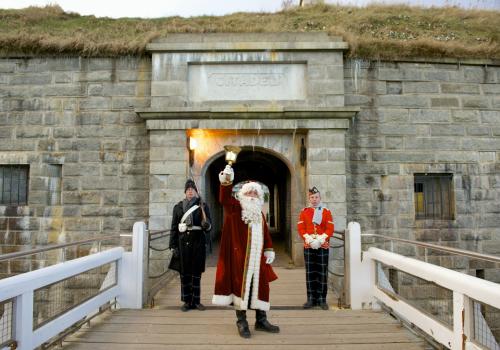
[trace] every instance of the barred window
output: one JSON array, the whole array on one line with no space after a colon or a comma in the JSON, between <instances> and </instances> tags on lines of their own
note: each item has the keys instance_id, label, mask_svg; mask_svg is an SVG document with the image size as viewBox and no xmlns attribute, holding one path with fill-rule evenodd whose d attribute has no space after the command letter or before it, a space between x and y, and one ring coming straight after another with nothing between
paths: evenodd
<instances>
[{"instance_id":1,"label":"barred window","mask_svg":"<svg viewBox=\"0 0 500 350\"><path fill-rule=\"evenodd\" d=\"M414 174L414 190L415 212L416 219L427 219L450 220L454 220L454 199L452 187L453 174Z\"/></svg>"},{"instance_id":2,"label":"barred window","mask_svg":"<svg viewBox=\"0 0 500 350\"><path fill-rule=\"evenodd\" d=\"M13 206L22 205L27 205L28 201L28 197L29 165L0 165L0 205L9 205Z\"/></svg>"}]
</instances>

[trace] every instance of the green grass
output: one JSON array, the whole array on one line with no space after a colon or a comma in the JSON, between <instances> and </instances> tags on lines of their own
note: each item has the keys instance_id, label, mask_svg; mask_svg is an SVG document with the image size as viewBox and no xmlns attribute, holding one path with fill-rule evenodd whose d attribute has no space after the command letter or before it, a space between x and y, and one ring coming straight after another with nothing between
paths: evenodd
<instances>
[{"instance_id":1,"label":"green grass","mask_svg":"<svg viewBox=\"0 0 500 350\"><path fill-rule=\"evenodd\" d=\"M340 35L351 45L347 55L353 57L379 59L390 59L416 57L435 58L439 57L456 58L483 58L500 59L500 11L468 10L453 8L425 8L402 6L372 6L360 8L320 4L301 8L295 7L275 13L235 13L227 16L172 17L153 19L126 18L114 19L66 13L58 6L32 7L20 10L0 10L0 55L65 55L102 56L141 55L145 53L145 47L152 39L174 33L251 32L328 32L335 35Z\"/></svg>"}]
</instances>

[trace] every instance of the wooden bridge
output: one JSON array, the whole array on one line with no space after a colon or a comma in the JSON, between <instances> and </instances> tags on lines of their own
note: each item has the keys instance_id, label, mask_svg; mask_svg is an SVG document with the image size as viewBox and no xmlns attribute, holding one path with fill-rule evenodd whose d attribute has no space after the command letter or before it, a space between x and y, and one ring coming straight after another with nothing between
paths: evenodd
<instances>
[{"instance_id":1,"label":"wooden bridge","mask_svg":"<svg viewBox=\"0 0 500 350\"><path fill-rule=\"evenodd\" d=\"M252 326L255 320L254 311L247 312L252 334L251 339L244 339L239 336L235 324L236 320L235 313L231 308L217 307L211 305L215 272L215 267L209 267L202 277L202 303L208 307L206 311L191 310L187 312L180 311L180 282L178 278L174 280L156 296L156 304L153 309L134 310L122 309L108 312L99 318L91 321L90 327L85 326L78 332L65 339L63 349L80 350L88 349L99 350L118 349L122 350L135 349L201 349L271 349L275 350L322 349L362 349L407 350L427 348L426 343L401 326L399 322L384 312L366 311L356 311L337 308L337 301L330 294L329 299L330 310L326 311L319 309L303 310L302 305L305 301L305 273L303 269L276 268L279 279L271 284L271 309L268 313L268 317L271 322L280 326L281 332L276 334L254 331Z\"/></svg>"}]
</instances>

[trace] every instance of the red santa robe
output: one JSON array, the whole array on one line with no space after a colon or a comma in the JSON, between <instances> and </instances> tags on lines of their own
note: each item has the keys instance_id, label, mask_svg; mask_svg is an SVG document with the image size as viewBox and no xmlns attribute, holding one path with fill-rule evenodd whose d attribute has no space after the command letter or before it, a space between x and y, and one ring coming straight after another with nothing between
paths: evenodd
<instances>
[{"instance_id":1,"label":"red santa robe","mask_svg":"<svg viewBox=\"0 0 500 350\"><path fill-rule=\"evenodd\" d=\"M224 219L220 246L220 250L216 273L215 290L212 303L225 306L233 304L236 310L248 310L250 295L250 287L252 286L250 309L257 309L266 311L270 309L269 296L269 282L274 281L277 277L270 264L266 264L266 258L263 253L266 250L272 250L272 242L264 216L262 214L262 222L258 224L245 224L241 217L242 209L239 201L232 197L232 185L221 185L219 198L224 210Z\"/></svg>"}]
</instances>

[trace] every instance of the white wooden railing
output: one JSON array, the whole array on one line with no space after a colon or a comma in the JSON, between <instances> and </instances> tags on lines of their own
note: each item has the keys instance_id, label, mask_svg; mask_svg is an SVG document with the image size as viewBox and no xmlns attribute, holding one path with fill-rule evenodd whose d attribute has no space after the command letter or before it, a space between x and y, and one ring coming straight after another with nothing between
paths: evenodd
<instances>
[{"instance_id":1,"label":"white wooden railing","mask_svg":"<svg viewBox=\"0 0 500 350\"><path fill-rule=\"evenodd\" d=\"M134 224L132 239L132 252L126 252L121 246L87 256L8 278L0 280L0 303L7 300L13 300L13 323L11 333L18 350L30 350L40 345L59 334L77 322L97 312L102 305L116 301L117 306L123 308L143 308L143 285L146 260L144 248L147 243L146 226L142 221ZM34 327L34 295L36 290L84 273L107 264L113 264L112 276L105 279L113 281L108 288L104 288L94 296L73 307L38 327Z\"/></svg>"},{"instance_id":2,"label":"white wooden railing","mask_svg":"<svg viewBox=\"0 0 500 350\"><path fill-rule=\"evenodd\" d=\"M455 271L373 247L369 247L367 251L362 251L360 227L358 223L350 222L346 231L346 284L348 292L348 301L352 309L363 309L367 308L378 309L382 304L390 308L397 315L426 333L436 341L450 349L496 349L498 345L494 340L489 344L478 344L474 339L474 323L484 322L484 318L475 316L474 312L480 303L500 310L500 284L498 284ZM430 282L452 292L452 309L451 326L447 325L428 314L385 288L381 288L377 275L380 271L380 264ZM500 258L488 256L495 260Z\"/></svg>"}]
</instances>

